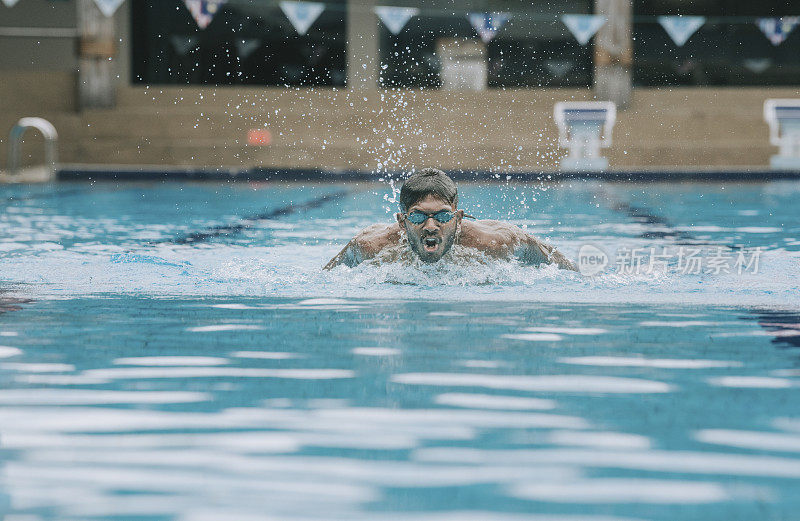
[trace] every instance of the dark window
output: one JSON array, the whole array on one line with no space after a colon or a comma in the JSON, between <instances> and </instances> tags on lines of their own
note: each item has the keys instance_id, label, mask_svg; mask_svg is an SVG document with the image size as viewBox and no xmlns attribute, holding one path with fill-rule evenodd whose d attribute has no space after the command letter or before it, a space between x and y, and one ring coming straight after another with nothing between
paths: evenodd
<instances>
[{"instance_id":1,"label":"dark window","mask_svg":"<svg viewBox=\"0 0 800 521\"><path fill-rule=\"evenodd\" d=\"M489 87L588 86L592 84L592 44L581 47L560 20L559 12L555 12L552 2L510 2L507 8L512 17L486 46L487 66L487 82ZM380 23L381 84L387 87L437 87L441 85L441 64L437 52L437 41L442 38L460 38L480 41L467 17L466 8L462 6L454 11L426 9L424 3L419 3L422 13L409 21L407 25L398 35L394 35ZM592 1L584 0L569 3L569 13L591 13Z\"/></svg>"},{"instance_id":2,"label":"dark window","mask_svg":"<svg viewBox=\"0 0 800 521\"><path fill-rule=\"evenodd\" d=\"M634 5L636 20L634 27L634 84L642 86L691 85L739 86L744 85L800 85L800 28L796 28L783 43L775 47L755 24L755 18L800 15L796 3L773 0L709 0L688 2L684 0L636 0ZM656 20L656 15L705 15L709 20L681 47L676 46Z\"/></svg>"},{"instance_id":3,"label":"dark window","mask_svg":"<svg viewBox=\"0 0 800 521\"><path fill-rule=\"evenodd\" d=\"M343 86L345 82L345 0L326 2L326 9L311 27L306 35L299 36L277 4L245 0L228 0L204 30L200 30L181 0L132 0L134 82L153 84L201 84L222 85L245 84L272 85L328 85Z\"/></svg>"}]
</instances>

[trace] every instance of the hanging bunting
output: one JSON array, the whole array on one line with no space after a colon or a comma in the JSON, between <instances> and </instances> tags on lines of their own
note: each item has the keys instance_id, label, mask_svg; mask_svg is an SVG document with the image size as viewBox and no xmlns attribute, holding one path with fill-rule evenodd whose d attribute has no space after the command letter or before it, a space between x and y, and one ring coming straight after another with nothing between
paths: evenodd
<instances>
[{"instance_id":1,"label":"hanging bunting","mask_svg":"<svg viewBox=\"0 0 800 521\"><path fill-rule=\"evenodd\" d=\"M702 16L658 16L658 23L662 26L677 46L682 47L688 40L705 22L706 18Z\"/></svg>"},{"instance_id":2,"label":"hanging bunting","mask_svg":"<svg viewBox=\"0 0 800 521\"><path fill-rule=\"evenodd\" d=\"M489 43L495 37L497 33L509 19L509 14L500 12L495 12L491 13L469 13L468 17L471 24L479 35L484 43Z\"/></svg>"},{"instance_id":3,"label":"hanging bunting","mask_svg":"<svg viewBox=\"0 0 800 521\"><path fill-rule=\"evenodd\" d=\"M14 6L20 0L2 0L2 1L5 6L10 8Z\"/></svg>"},{"instance_id":4,"label":"hanging bunting","mask_svg":"<svg viewBox=\"0 0 800 521\"><path fill-rule=\"evenodd\" d=\"M301 36L306 34L309 29L324 10L326 4L315 2L287 1L283 1L279 4L281 9L297 31Z\"/></svg>"},{"instance_id":5,"label":"hanging bunting","mask_svg":"<svg viewBox=\"0 0 800 521\"><path fill-rule=\"evenodd\" d=\"M184 0L185 5L201 30L206 29L226 0Z\"/></svg>"},{"instance_id":6,"label":"hanging bunting","mask_svg":"<svg viewBox=\"0 0 800 521\"><path fill-rule=\"evenodd\" d=\"M783 43L792 31L800 22L800 17L796 16L786 16L777 18L760 18L755 21L758 26L775 47Z\"/></svg>"},{"instance_id":7,"label":"hanging bunting","mask_svg":"<svg viewBox=\"0 0 800 521\"><path fill-rule=\"evenodd\" d=\"M241 60L245 60L262 45L262 40L253 38L255 39L243 39L235 41L235 45L237 49L237 55Z\"/></svg>"},{"instance_id":8,"label":"hanging bunting","mask_svg":"<svg viewBox=\"0 0 800 521\"><path fill-rule=\"evenodd\" d=\"M572 15L568 14L561 17L562 21L578 41L582 45L586 45L595 33L605 24L606 20L605 16L601 15Z\"/></svg>"},{"instance_id":9,"label":"hanging bunting","mask_svg":"<svg viewBox=\"0 0 800 521\"><path fill-rule=\"evenodd\" d=\"M197 36L179 35L171 35L170 41L177 54L182 57L186 55L197 48L199 44L199 39Z\"/></svg>"},{"instance_id":10,"label":"hanging bunting","mask_svg":"<svg viewBox=\"0 0 800 521\"><path fill-rule=\"evenodd\" d=\"M376 6L374 10L386 27L395 35L400 32L411 18L419 14L419 9L410 7Z\"/></svg>"}]
</instances>

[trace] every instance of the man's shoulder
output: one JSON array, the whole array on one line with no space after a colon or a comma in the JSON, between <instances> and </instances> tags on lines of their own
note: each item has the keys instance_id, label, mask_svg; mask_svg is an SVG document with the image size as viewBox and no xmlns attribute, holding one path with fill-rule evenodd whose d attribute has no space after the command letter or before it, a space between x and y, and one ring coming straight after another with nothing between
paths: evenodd
<instances>
[{"instance_id":1,"label":"man's shoulder","mask_svg":"<svg viewBox=\"0 0 800 521\"><path fill-rule=\"evenodd\" d=\"M475 221L463 221L460 241L462 245L479 249L483 251L492 250L504 250L513 247L518 244L521 239L525 234L520 228L507 222L491 220L477 220Z\"/></svg>"},{"instance_id":2,"label":"man's shoulder","mask_svg":"<svg viewBox=\"0 0 800 521\"><path fill-rule=\"evenodd\" d=\"M377 254L385 247L398 243L400 236L400 227L396 222L391 224L374 224L362 230L355 236L354 241L366 258Z\"/></svg>"}]
</instances>

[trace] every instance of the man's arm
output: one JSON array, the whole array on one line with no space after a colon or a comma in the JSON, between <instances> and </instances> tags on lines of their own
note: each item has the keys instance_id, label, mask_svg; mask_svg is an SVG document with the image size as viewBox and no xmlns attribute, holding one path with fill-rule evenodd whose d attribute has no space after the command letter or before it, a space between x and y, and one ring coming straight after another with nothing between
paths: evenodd
<instances>
[{"instance_id":1,"label":"man's arm","mask_svg":"<svg viewBox=\"0 0 800 521\"><path fill-rule=\"evenodd\" d=\"M521 244L521 249L518 253L518 257L522 262L533 265L548 264L554 263L560 268L574 271L578 271L576 265L552 246L545 243L533 236L525 233Z\"/></svg>"},{"instance_id":2,"label":"man's arm","mask_svg":"<svg viewBox=\"0 0 800 521\"><path fill-rule=\"evenodd\" d=\"M387 226L380 224L373 225L361 231L333 258L322 269L329 270L341 264L344 264L349 267L354 267L362 262L375 256L385 247L392 244L396 244L399 239L400 230L398 224L396 223Z\"/></svg>"},{"instance_id":3,"label":"man's arm","mask_svg":"<svg viewBox=\"0 0 800 521\"><path fill-rule=\"evenodd\" d=\"M578 271L575 265L556 249L524 231L518 227L506 222L490 220L483 220L471 222L465 220L462 224L462 235L460 241L462 245L475 248L497 258L505 258L516 257L523 263L537 266L543 264L555 263L562 269Z\"/></svg>"},{"instance_id":4,"label":"man's arm","mask_svg":"<svg viewBox=\"0 0 800 521\"><path fill-rule=\"evenodd\" d=\"M323 267L323 270L329 270L341 264L344 264L349 267L352 267L358 264L363 260L363 256L357 242L357 238L353 238L344 248Z\"/></svg>"}]
</instances>

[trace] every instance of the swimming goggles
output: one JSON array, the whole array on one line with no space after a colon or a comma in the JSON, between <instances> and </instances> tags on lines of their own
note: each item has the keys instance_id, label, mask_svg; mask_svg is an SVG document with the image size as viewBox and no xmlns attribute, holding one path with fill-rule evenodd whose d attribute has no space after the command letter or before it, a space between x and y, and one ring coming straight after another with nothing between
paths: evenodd
<instances>
[{"instance_id":1,"label":"swimming goggles","mask_svg":"<svg viewBox=\"0 0 800 521\"><path fill-rule=\"evenodd\" d=\"M412 223L418 225L424 223L428 218L432 218L441 223L447 223L454 217L454 213L446 210L442 210L436 213L430 214L416 210L407 214L407 219Z\"/></svg>"}]
</instances>

